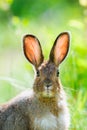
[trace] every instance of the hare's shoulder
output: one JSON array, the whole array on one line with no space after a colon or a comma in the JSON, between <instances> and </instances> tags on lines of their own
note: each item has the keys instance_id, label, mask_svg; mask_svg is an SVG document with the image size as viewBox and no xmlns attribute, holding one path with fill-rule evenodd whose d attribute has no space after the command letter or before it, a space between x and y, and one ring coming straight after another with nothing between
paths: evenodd
<instances>
[{"instance_id":1,"label":"hare's shoulder","mask_svg":"<svg viewBox=\"0 0 87 130\"><path fill-rule=\"evenodd\" d=\"M6 103L2 105L0 105L0 130L2 130L2 128L5 130L11 130L15 129L20 130L26 130L27 128L28 122L27 124L27 119L26 115L27 109L30 104L32 100L33 95L33 91L29 90L31 91L26 91L20 94L11 100Z\"/></svg>"},{"instance_id":2,"label":"hare's shoulder","mask_svg":"<svg viewBox=\"0 0 87 130\"><path fill-rule=\"evenodd\" d=\"M11 100L9 101L9 105L12 104L12 105L16 105L20 106L23 105L21 106L25 105L25 107L27 103L27 105L31 103L32 103L34 97L34 93L32 89L28 90L27 90L21 93Z\"/></svg>"},{"instance_id":3,"label":"hare's shoulder","mask_svg":"<svg viewBox=\"0 0 87 130\"><path fill-rule=\"evenodd\" d=\"M27 100L33 98L34 97L34 93L32 89L28 89L30 90L27 90L21 93L11 100L12 102L19 101L17 102Z\"/></svg>"},{"instance_id":4,"label":"hare's shoulder","mask_svg":"<svg viewBox=\"0 0 87 130\"><path fill-rule=\"evenodd\" d=\"M15 97L6 103L1 105L0 106L0 111L3 112L9 110L13 110L11 111L15 110L13 111L17 110L15 111L20 110L24 111L26 107L27 110L27 108L31 103L32 105L33 97L34 99L34 94L33 90L28 90L26 91L25 91Z\"/></svg>"}]
</instances>

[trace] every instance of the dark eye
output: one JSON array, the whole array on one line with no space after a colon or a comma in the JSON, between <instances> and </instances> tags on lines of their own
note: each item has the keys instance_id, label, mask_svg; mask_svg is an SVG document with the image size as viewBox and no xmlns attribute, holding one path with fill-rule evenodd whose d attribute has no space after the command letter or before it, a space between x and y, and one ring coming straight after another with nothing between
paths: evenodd
<instances>
[{"instance_id":1,"label":"dark eye","mask_svg":"<svg viewBox=\"0 0 87 130\"><path fill-rule=\"evenodd\" d=\"M37 77L41 76L40 75L40 73L38 69L36 75L37 73Z\"/></svg>"},{"instance_id":2,"label":"dark eye","mask_svg":"<svg viewBox=\"0 0 87 130\"><path fill-rule=\"evenodd\" d=\"M59 77L59 70L57 70L57 77Z\"/></svg>"}]
</instances>

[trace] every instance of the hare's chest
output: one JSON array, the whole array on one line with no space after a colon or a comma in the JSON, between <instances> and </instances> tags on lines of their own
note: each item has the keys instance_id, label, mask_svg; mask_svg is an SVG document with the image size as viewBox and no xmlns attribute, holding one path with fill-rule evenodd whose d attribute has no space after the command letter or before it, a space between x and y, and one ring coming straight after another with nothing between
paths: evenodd
<instances>
[{"instance_id":1,"label":"hare's chest","mask_svg":"<svg viewBox=\"0 0 87 130\"><path fill-rule=\"evenodd\" d=\"M58 122L57 117L56 117L50 113L48 113L43 116L39 118L36 117L34 121L34 130L57 130L58 126L57 128L58 124Z\"/></svg>"},{"instance_id":2,"label":"hare's chest","mask_svg":"<svg viewBox=\"0 0 87 130\"><path fill-rule=\"evenodd\" d=\"M39 118L40 117L36 117L34 120L34 130L64 130L68 129L69 123L69 119L67 114L61 113L57 116L59 117L57 117L50 113L48 113L43 116Z\"/></svg>"}]
</instances>

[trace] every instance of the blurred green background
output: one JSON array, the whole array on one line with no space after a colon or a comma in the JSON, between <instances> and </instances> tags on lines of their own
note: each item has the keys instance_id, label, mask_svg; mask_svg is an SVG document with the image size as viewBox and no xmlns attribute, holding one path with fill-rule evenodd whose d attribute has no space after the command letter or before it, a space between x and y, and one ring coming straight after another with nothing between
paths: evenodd
<instances>
[{"instance_id":1,"label":"blurred green background","mask_svg":"<svg viewBox=\"0 0 87 130\"><path fill-rule=\"evenodd\" d=\"M32 67L25 58L23 53L22 40L24 35L28 33L37 36L41 43L45 57L48 58L49 53L54 41L58 34L64 31L70 31L71 35L71 44L69 54L66 60L61 64L60 69L60 78L64 87L65 91L66 89L68 99L71 116L71 121L70 130L87 130L87 0L52 0L54 1L48 0L31 0L0 0L0 103L3 103L7 101L22 91L23 91L27 88L33 87L32 86L34 77L34 73Z\"/></svg>"}]
</instances>

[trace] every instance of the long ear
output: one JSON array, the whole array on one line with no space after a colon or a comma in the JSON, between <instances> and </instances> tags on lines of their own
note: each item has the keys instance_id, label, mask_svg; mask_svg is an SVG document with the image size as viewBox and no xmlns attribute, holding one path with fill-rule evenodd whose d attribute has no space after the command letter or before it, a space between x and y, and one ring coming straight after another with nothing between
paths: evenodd
<instances>
[{"instance_id":1,"label":"long ear","mask_svg":"<svg viewBox=\"0 0 87 130\"><path fill-rule=\"evenodd\" d=\"M57 67L65 58L67 54L69 49L70 37L69 33L68 32L64 32L60 34L56 39L50 53L50 61L54 62Z\"/></svg>"},{"instance_id":2,"label":"long ear","mask_svg":"<svg viewBox=\"0 0 87 130\"><path fill-rule=\"evenodd\" d=\"M42 52L41 46L39 41L35 36L31 35L25 35L23 39L23 45L24 53L26 57L29 61L29 62L33 64L36 68L39 67L39 66L43 61L44 58Z\"/></svg>"}]
</instances>

